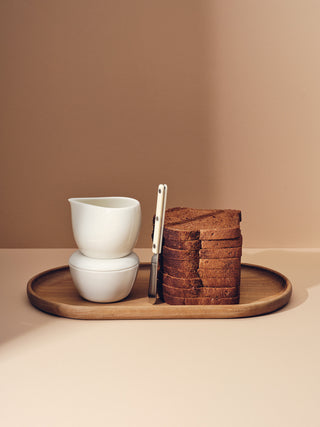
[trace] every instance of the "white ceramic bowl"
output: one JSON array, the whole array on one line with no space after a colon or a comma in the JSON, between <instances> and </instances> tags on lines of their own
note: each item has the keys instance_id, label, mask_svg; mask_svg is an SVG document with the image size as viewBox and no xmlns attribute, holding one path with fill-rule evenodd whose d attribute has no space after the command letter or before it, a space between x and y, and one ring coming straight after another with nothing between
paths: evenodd
<instances>
[{"instance_id":1,"label":"white ceramic bowl","mask_svg":"<svg viewBox=\"0 0 320 427\"><path fill-rule=\"evenodd\" d=\"M85 299L95 302L113 302L121 300L128 296L133 286L137 273L139 265L139 258L134 252L125 257L114 259L96 259L83 256L80 251L76 251L71 256L69 260L69 265L72 278L75 285L80 295Z\"/></svg>"},{"instance_id":2,"label":"white ceramic bowl","mask_svg":"<svg viewBox=\"0 0 320 427\"><path fill-rule=\"evenodd\" d=\"M73 234L78 247L82 253L88 257L97 258L117 258L126 256L131 253L137 241L141 224L141 207L139 201L131 198L123 197L100 197L96 198L70 198Z\"/></svg>"}]
</instances>

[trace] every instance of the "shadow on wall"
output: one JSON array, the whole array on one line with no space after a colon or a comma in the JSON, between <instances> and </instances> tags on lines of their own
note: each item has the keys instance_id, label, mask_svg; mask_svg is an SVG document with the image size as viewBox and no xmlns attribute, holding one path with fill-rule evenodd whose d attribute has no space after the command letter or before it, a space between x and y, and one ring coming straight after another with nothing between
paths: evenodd
<instances>
[{"instance_id":1,"label":"shadow on wall","mask_svg":"<svg viewBox=\"0 0 320 427\"><path fill-rule=\"evenodd\" d=\"M143 223L138 247L151 246L151 221L155 209L157 184L168 183L168 207L182 205L206 207L209 192L208 125L207 51L208 45L205 34L206 11L202 2L198 3L191 0L155 2L144 1L106 2L77 2L73 0L67 3L38 1L20 4L18 9L10 2L1 16L1 30L4 46L1 55L4 59L2 108L3 118L1 181L7 183L2 189L1 247L74 247L67 197L106 196L118 195L135 197L141 201L143 213ZM21 206L25 216L21 222Z\"/></svg>"}]
</instances>

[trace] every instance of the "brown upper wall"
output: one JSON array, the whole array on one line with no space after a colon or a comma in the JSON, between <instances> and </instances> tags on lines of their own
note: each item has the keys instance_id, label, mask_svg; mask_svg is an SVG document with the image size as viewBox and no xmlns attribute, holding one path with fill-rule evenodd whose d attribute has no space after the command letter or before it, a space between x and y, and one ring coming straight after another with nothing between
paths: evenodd
<instances>
[{"instance_id":1,"label":"brown upper wall","mask_svg":"<svg viewBox=\"0 0 320 427\"><path fill-rule=\"evenodd\" d=\"M3 0L0 4L0 151L0 186L1 190L0 219L0 247L74 247L67 197L118 195L135 197L142 202L143 224L138 246L151 247L151 220L155 209L157 184L168 183L168 206L242 209L244 247L320 247L320 200L318 196L320 140L320 59L318 45L320 38L320 3L287 0L280 2L170 0L166 1L78 1L19 1Z\"/></svg>"}]
</instances>

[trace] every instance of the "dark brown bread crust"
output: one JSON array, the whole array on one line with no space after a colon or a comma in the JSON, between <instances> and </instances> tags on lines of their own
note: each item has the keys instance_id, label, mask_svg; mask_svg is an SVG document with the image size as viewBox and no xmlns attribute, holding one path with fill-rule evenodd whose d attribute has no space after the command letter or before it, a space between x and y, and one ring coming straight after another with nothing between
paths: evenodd
<instances>
[{"instance_id":1,"label":"dark brown bread crust","mask_svg":"<svg viewBox=\"0 0 320 427\"><path fill-rule=\"evenodd\" d=\"M171 305L225 305L238 304L239 302L239 297L221 298L202 297L194 298L173 297L173 296L166 294L168 293L163 292L163 300L167 303Z\"/></svg>"},{"instance_id":2,"label":"dark brown bread crust","mask_svg":"<svg viewBox=\"0 0 320 427\"><path fill-rule=\"evenodd\" d=\"M186 289L182 288L178 288L170 286L164 283L162 283L163 292L171 296L182 297L184 298L189 297L204 297L219 298L223 298L234 297L239 296L239 287L216 288L212 287L208 287L188 288Z\"/></svg>"},{"instance_id":3,"label":"dark brown bread crust","mask_svg":"<svg viewBox=\"0 0 320 427\"><path fill-rule=\"evenodd\" d=\"M234 277L227 277L229 278L221 277L215 277L204 279L200 279L199 277L193 278L187 278L175 277L168 274L159 272L158 275L160 285L163 282L170 286L178 288L190 288L192 289L200 287L214 287L218 288L223 287L236 287L240 285L240 280L239 276L235 275Z\"/></svg>"},{"instance_id":4,"label":"dark brown bread crust","mask_svg":"<svg viewBox=\"0 0 320 427\"><path fill-rule=\"evenodd\" d=\"M202 240L201 243L201 248L204 249L209 249L226 248L230 248L241 247L242 245L242 236L240 236L240 237L232 239L214 240Z\"/></svg>"},{"instance_id":5,"label":"dark brown bread crust","mask_svg":"<svg viewBox=\"0 0 320 427\"><path fill-rule=\"evenodd\" d=\"M164 229L164 238L172 240L189 240L206 239L210 240L215 239L226 239L240 237L240 230L241 212L237 210L212 210L185 208L174 208L166 210Z\"/></svg>"},{"instance_id":6,"label":"dark brown bread crust","mask_svg":"<svg viewBox=\"0 0 320 427\"><path fill-rule=\"evenodd\" d=\"M203 259L212 259L219 258L217 259L226 258L240 258L242 254L242 250L241 246L236 248L228 248L208 249L200 249L199 253L199 257Z\"/></svg>"}]
</instances>

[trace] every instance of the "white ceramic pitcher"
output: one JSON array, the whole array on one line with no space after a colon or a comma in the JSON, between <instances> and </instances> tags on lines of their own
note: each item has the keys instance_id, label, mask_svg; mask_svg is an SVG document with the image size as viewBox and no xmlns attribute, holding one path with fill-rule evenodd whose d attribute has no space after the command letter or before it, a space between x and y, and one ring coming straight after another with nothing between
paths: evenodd
<instances>
[{"instance_id":1,"label":"white ceramic pitcher","mask_svg":"<svg viewBox=\"0 0 320 427\"><path fill-rule=\"evenodd\" d=\"M141 207L139 201L132 198L122 197L99 197L95 198L72 198L68 199L71 206L72 225L74 237L80 251L86 256L93 258L118 258L126 256L131 253L137 241L141 224Z\"/></svg>"}]
</instances>

